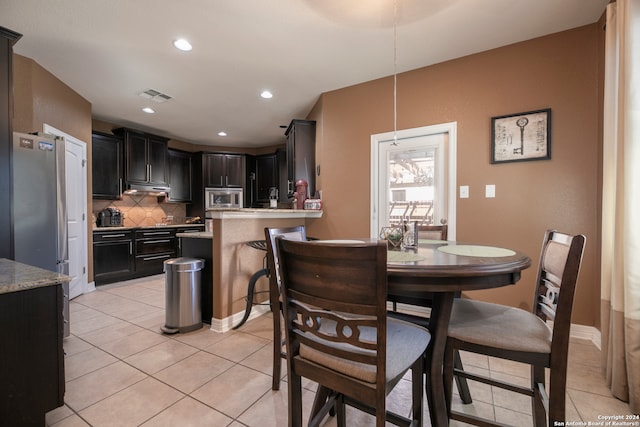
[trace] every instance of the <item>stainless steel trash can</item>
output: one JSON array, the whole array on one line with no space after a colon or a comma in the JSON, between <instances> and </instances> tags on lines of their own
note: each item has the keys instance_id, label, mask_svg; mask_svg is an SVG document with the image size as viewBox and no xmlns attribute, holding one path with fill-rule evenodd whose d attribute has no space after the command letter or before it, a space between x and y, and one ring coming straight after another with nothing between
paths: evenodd
<instances>
[{"instance_id":1,"label":"stainless steel trash can","mask_svg":"<svg viewBox=\"0 0 640 427\"><path fill-rule=\"evenodd\" d=\"M186 332L202 328L201 305L201 271L204 266L204 259L180 257L164 261L165 283L165 305L166 317L165 326L161 328L163 332L168 333Z\"/></svg>"}]
</instances>

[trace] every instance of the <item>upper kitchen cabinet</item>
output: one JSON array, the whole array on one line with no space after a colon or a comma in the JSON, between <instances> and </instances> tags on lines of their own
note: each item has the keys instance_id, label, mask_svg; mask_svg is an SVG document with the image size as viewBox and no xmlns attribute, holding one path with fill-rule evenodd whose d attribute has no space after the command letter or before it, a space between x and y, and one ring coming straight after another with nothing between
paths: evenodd
<instances>
[{"instance_id":1,"label":"upper kitchen cabinet","mask_svg":"<svg viewBox=\"0 0 640 427\"><path fill-rule=\"evenodd\" d=\"M118 200L122 197L123 164L122 160L123 146L122 138L114 135L102 133L95 131L92 134L92 167L93 187L92 191L94 199Z\"/></svg>"},{"instance_id":2,"label":"upper kitchen cabinet","mask_svg":"<svg viewBox=\"0 0 640 427\"><path fill-rule=\"evenodd\" d=\"M315 146L316 122L307 120L292 120L285 133L287 152L287 195L292 196L295 189L295 182L303 178L308 184L309 197L313 197L315 193Z\"/></svg>"},{"instance_id":3,"label":"upper kitchen cabinet","mask_svg":"<svg viewBox=\"0 0 640 427\"><path fill-rule=\"evenodd\" d=\"M170 190L167 201L174 202L190 203L192 200L192 183L193 177L192 154L187 152L171 149L168 150L169 180Z\"/></svg>"},{"instance_id":4,"label":"upper kitchen cabinet","mask_svg":"<svg viewBox=\"0 0 640 427\"><path fill-rule=\"evenodd\" d=\"M256 192L255 203L258 205L268 204L270 197L270 188L278 188L278 166L276 153L273 154L259 155L255 157L255 164L256 174L255 172Z\"/></svg>"},{"instance_id":5,"label":"upper kitchen cabinet","mask_svg":"<svg viewBox=\"0 0 640 427\"><path fill-rule=\"evenodd\" d=\"M167 171L168 159L168 139L161 137L129 129L123 128L114 130L118 135L123 135L124 141L124 150L125 180L127 184L149 185L166 186L168 179Z\"/></svg>"},{"instance_id":6,"label":"upper kitchen cabinet","mask_svg":"<svg viewBox=\"0 0 640 427\"><path fill-rule=\"evenodd\" d=\"M245 183L245 155L238 154L206 153L203 157L204 179L205 177L205 187L224 188L243 188Z\"/></svg>"}]
</instances>

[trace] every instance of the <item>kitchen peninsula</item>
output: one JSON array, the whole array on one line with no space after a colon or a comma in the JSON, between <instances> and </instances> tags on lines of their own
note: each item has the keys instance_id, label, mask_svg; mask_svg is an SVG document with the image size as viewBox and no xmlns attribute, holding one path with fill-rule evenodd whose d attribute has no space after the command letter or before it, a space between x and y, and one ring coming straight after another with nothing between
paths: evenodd
<instances>
[{"instance_id":1,"label":"kitchen peninsula","mask_svg":"<svg viewBox=\"0 0 640 427\"><path fill-rule=\"evenodd\" d=\"M265 252L257 250L247 245L249 241L264 240L264 227L278 227L279 228L300 225L307 225L307 221L322 217L322 210L265 209L222 209L207 212L207 218L211 219L212 241L212 265L213 315L211 321L211 329L217 332L226 332L239 322L243 315L246 307L247 284L254 273L264 267ZM256 284L256 292L268 290L268 279L264 278ZM204 237L197 233L192 235L181 235L182 238L196 239ZM260 300L268 301L268 293L257 294L265 296Z\"/></svg>"},{"instance_id":2,"label":"kitchen peninsula","mask_svg":"<svg viewBox=\"0 0 640 427\"><path fill-rule=\"evenodd\" d=\"M71 277L6 259L0 258L0 321L3 326L0 332L0 340L3 348L0 369L0 420L2 425L40 426L45 425L45 413L53 409L63 405L65 386L63 340L63 292L62 285L70 281Z\"/></svg>"}]
</instances>

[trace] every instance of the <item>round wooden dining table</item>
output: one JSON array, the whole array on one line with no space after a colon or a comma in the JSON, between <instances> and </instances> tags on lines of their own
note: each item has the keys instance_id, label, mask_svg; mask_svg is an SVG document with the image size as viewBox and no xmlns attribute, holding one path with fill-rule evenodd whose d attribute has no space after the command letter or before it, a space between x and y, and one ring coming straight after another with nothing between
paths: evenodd
<instances>
[{"instance_id":1,"label":"round wooden dining table","mask_svg":"<svg viewBox=\"0 0 640 427\"><path fill-rule=\"evenodd\" d=\"M506 248L449 241L421 240L417 248L390 250L387 258L388 294L431 300L431 312L429 322L431 341L428 352L428 378L425 386L432 426L447 426L448 422L443 377L444 352L454 297L461 291L479 290L500 287L515 284L521 278L521 271L531 266L531 259L525 254Z\"/></svg>"}]
</instances>

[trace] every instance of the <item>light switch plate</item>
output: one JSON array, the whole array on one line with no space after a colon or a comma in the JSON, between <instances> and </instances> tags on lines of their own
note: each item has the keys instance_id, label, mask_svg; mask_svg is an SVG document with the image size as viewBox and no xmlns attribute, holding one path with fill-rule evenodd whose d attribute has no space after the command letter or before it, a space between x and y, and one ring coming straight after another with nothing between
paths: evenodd
<instances>
[{"instance_id":1,"label":"light switch plate","mask_svg":"<svg viewBox=\"0 0 640 427\"><path fill-rule=\"evenodd\" d=\"M469 186L465 186L460 186L459 192L460 191L459 196L461 199L464 198L469 198Z\"/></svg>"},{"instance_id":2,"label":"light switch plate","mask_svg":"<svg viewBox=\"0 0 640 427\"><path fill-rule=\"evenodd\" d=\"M488 198L495 198L495 194L496 188L495 190L495 185L489 184L491 185L486 185L485 193L485 197Z\"/></svg>"}]
</instances>

